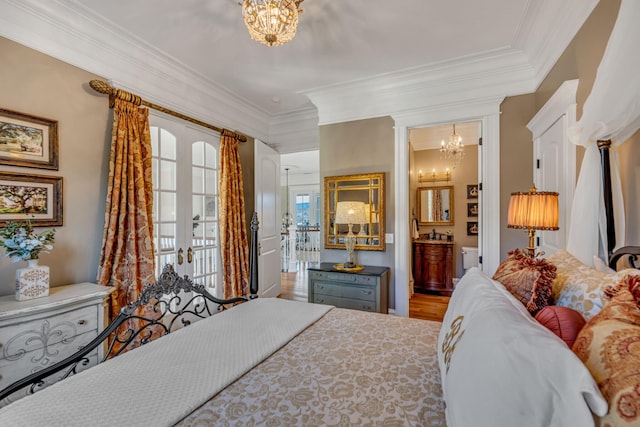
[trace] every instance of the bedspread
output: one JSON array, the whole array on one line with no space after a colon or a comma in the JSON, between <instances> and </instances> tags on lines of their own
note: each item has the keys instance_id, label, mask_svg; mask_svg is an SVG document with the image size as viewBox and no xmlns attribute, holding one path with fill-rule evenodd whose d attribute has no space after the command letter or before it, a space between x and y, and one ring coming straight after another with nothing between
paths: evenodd
<instances>
[{"instance_id":1,"label":"bedspread","mask_svg":"<svg viewBox=\"0 0 640 427\"><path fill-rule=\"evenodd\" d=\"M289 343L181 421L180 426L230 425L303 426L328 425L445 426L444 410L436 348L441 323L340 309L333 309Z\"/></svg>"}]
</instances>

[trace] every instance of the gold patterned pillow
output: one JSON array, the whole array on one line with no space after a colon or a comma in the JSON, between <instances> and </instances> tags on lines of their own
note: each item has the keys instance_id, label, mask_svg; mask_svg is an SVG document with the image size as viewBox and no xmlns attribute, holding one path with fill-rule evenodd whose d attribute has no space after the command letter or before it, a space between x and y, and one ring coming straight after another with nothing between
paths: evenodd
<instances>
[{"instance_id":1,"label":"gold patterned pillow","mask_svg":"<svg viewBox=\"0 0 640 427\"><path fill-rule=\"evenodd\" d=\"M620 278L618 274L598 271L584 264L564 249L553 254L546 259L557 267L556 277L553 283L553 295L556 305L572 308L580 313L587 322L598 313L604 305L605 300L604 289L616 284Z\"/></svg>"},{"instance_id":2,"label":"gold patterned pillow","mask_svg":"<svg viewBox=\"0 0 640 427\"><path fill-rule=\"evenodd\" d=\"M640 355L640 309L628 288L623 287L605 306L602 311L588 322L579 334L573 347L574 352L585 364L592 374L609 405L609 412L600 419L599 426L640 426Z\"/></svg>"}]
</instances>

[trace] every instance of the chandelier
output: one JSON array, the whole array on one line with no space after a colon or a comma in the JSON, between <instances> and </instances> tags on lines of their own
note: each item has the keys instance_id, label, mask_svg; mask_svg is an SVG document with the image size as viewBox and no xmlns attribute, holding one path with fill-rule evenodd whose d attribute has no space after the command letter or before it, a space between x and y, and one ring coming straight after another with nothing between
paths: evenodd
<instances>
[{"instance_id":1,"label":"chandelier","mask_svg":"<svg viewBox=\"0 0 640 427\"><path fill-rule=\"evenodd\" d=\"M303 0L244 0L242 4L242 10L244 22L252 39L268 46L277 46L282 45L292 40L296 33L298 22L298 15L304 11L299 7Z\"/></svg>"},{"instance_id":2,"label":"chandelier","mask_svg":"<svg viewBox=\"0 0 640 427\"><path fill-rule=\"evenodd\" d=\"M464 145L462 142L462 138L455 132L455 123L453 126L453 132L446 143L445 143L444 139L441 143L440 153L443 158L452 163L453 167L460 163L461 160L464 156Z\"/></svg>"}]
</instances>

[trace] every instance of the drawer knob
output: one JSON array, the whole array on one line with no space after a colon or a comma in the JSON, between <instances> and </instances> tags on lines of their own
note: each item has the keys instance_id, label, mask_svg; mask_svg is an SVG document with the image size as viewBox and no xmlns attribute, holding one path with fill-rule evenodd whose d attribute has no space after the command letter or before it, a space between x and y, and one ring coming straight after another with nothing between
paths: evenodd
<instances>
[{"instance_id":1,"label":"drawer knob","mask_svg":"<svg viewBox=\"0 0 640 427\"><path fill-rule=\"evenodd\" d=\"M77 323L80 325L85 325L87 322L87 320L81 319L80 321L79 319Z\"/></svg>"},{"instance_id":2,"label":"drawer knob","mask_svg":"<svg viewBox=\"0 0 640 427\"><path fill-rule=\"evenodd\" d=\"M370 290L362 290L361 292L366 295L371 295L372 293L372 291Z\"/></svg>"}]
</instances>

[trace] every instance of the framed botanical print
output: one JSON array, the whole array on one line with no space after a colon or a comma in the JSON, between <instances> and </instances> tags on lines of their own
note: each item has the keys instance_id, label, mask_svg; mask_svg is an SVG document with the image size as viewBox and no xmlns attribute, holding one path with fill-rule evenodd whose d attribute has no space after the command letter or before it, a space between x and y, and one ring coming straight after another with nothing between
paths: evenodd
<instances>
[{"instance_id":1,"label":"framed botanical print","mask_svg":"<svg viewBox=\"0 0 640 427\"><path fill-rule=\"evenodd\" d=\"M15 166L38 168L43 169L58 170L58 136L57 121L4 109L0 109L0 164Z\"/></svg>"},{"instance_id":2,"label":"framed botanical print","mask_svg":"<svg viewBox=\"0 0 640 427\"><path fill-rule=\"evenodd\" d=\"M478 213L479 211L477 202L473 202L471 203L467 203L467 216L470 217L478 217Z\"/></svg>"},{"instance_id":3,"label":"framed botanical print","mask_svg":"<svg viewBox=\"0 0 640 427\"><path fill-rule=\"evenodd\" d=\"M467 199L474 199L478 198L479 191L478 189L478 185L476 184L472 184L474 185L467 185Z\"/></svg>"},{"instance_id":4,"label":"framed botanical print","mask_svg":"<svg viewBox=\"0 0 640 427\"><path fill-rule=\"evenodd\" d=\"M7 221L21 221L28 218L34 226L59 226L63 225L62 208L62 177L45 176L0 172L0 226L4 226Z\"/></svg>"}]
</instances>

